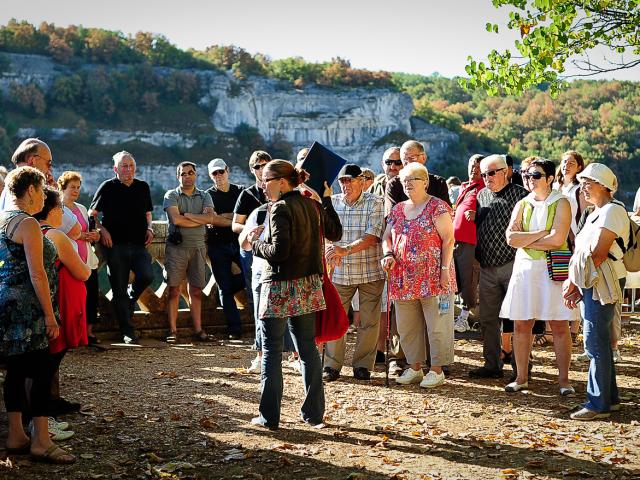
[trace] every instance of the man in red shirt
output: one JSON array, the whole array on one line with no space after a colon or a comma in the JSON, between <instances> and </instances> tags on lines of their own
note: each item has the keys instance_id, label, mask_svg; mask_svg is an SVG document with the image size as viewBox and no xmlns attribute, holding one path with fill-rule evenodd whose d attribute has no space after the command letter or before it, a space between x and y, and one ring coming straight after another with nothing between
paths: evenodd
<instances>
[{"instance_id":1,"label":"man in red shirt","mask_svg":"<svg viewBox=\"0 0 640 480\"><path fill-rule=\"evenodd\" d=\"M469 328L468 318L470 310L476 306L477 302L479 275L480 266L475 257L476 235L476 225L475 221L476 209L476 198L479 191L485 186L480 174L480 162L485 156L476 154L469 158L468 169L469 181L462 184L455 209L454 226L455 247L454 258L458 284L463 303L462 309L454 324L455 332L466 332Z\"/></svg>"}]
</instances>

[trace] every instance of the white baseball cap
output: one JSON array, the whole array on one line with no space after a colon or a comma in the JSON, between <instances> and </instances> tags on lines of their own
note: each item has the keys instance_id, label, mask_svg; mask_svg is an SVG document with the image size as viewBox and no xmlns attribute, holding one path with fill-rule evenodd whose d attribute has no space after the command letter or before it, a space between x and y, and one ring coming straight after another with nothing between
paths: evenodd
<instances>
[{"instance_id":1,"label":"white baseball cap","mask_svg":"<svg viewBox=\"0 0 640 480\"><path fill-rule=\"evenodd\" d=\"M214 171L221 170L225 170L227 169L227 165L223 159L219 158L214 158L216 159L211 160L208 165L208 172L210 173Z\"/></svg>"}]
</instances>

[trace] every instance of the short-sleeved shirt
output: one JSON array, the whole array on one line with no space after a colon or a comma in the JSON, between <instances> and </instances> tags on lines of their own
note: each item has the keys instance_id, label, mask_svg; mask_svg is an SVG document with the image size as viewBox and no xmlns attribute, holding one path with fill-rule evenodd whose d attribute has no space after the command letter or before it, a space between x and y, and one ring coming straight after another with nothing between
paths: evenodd
<instances>
[{"instance_id":1,"label":"short-sleeved shirt","mask_svg":"<svg viewBox=\"0 0 640 480\"><path fill-rule=\"evenodd\" d=\"M516 249L508 245L506 239L506 231L514 208L517 202L529 194L526 189L509 182L503 189L495 193L487 188L482 189L478 194L477 199L476 218L477 232L476 256L482 268L503 266L515 259Z\"/></svg>"},{"instance_id":2,"label":"short-sleeved shirt","mask_svg":"<svg viewBox=\"0 0 640 480\"><path fill-rule=\"evenodd\" d=\"M240 194L235 205L233 212L235 214L247 216L257 208L268 202L262 189L256 183L250 187L244 189Z\"/></svg>"},{"instance_id":3,"label":"short-sleeved shirt","mask_svg":"<svg viewBox=\"0 0 640 480\"><path fill-rule=\"evenodd\" d=\"M596 209L591 213L587 217L584 225L575 238L575 251L581 251L589 249L594 239L599 235L599 229L604 228L614 233L625 241L629 235L630 221L627 212L623 206L610 202L605 205ZM617 259L614 263L614 267L618 278L625 278L627 273L622 260L623 254L622 250L615 240L611 246L609 252L613 257Z\"/></svg>"},{"instance_id":4,"label":"short-sleeved shirt","mask_svg":"<svg viewBox=\"0 0 640 480\"><path fill-rule=\"evenodd\" d=\"M225 192L213 186L206 191L211 197L216 214L220 214L233 213L237 201L243 189L242 186L230 183L228 191ZM238 241L238 234L233 232L231 226L225 227L212 226L207 228L207 244L223 244L234 243Z\"/></svg>"},{"instance_id":5,"label":"short-sleeved shirt","mask_svg":"<svg viewBox=\"0 0 640 480\"><path fill-rule=\"evenodd\" d=\"M344 200L344 194L338 194L331 197L332 203L342 224L343 234L341 240L334 244L343 247L367 235L372 235L380 239L384 231L384 204L382 198L372 193L363 192L356 202L352 205L348 205ZM341 258L341 265L336 266L333 272L333 282L342 285L356 285L384 279L385 275L380 264L382 253L381 243L379 242L363 250Z\"/></svg>"},{"instance_id":6,"label":"short-sleeved shirt","mask_svg":"<svg viewBox=\"0 0 640 480\"><path fill-rule=\"evenodd\" d=\"M124 184L116 177L102 183L97 189L89 209L103 213L102 224L109 232L114 244L131 244L144 246L147 228L147 212L151 212L153 208L149 186L146 182L136 179L128 186Z\"/></svg>"},{"instance_id":7,"label":"short-sleeved shirt","mask_svg":"<svg viewBox=\"0 0 640 480\"><path fill-rule=\"evenodd\" d=\"M640 188L638 188L638 189L635 196L633 207L633 211L636 212L639 210L640 210Z\"/></svg>"},{"instance_id":8,"label":"short-sleeved shirt","mask_svg":"<svg viewBox=\"0 0 640 480\"><path fill-rule=\"evenodd\" d=\"M202 214L204 209L208 207L213 208L213 203L209 194L205 191L195 188L192 194L188 195L182 191L181 186L166 192L163 201L163 209L166 213L167 208L172 207L177 207L180 214L184 215L185 213ZM182 235L182 243L178 246L184 248L193 248L206 246L206 227L203 225L193 227L179 227ZM172 225L167 213L167 220L170 224L170 228L176 228Z\"/></svg>"},{"instance_id":9,"label":"short-sleeved shirt","mask_svg":"<svg viewBox=\"0 0 640 480\"><path fill-rule=\"evenodd\" d=\"M448 266L450 270L450 285L444 288L440 286L442 246L442 240L435 226L435 219L442 215L446 214L453 218L452 210L445 201L432 196L418 216L413 219L407 219L404 212L406 202L402 202L396 205L389 214L387 221L391 228L392 249L396 262L390 276L390 282L389 287L391 299L398 300L412 300L444 294L444 296L456 292L456 285L453 259Z\"/></svg>"}]
</instances>

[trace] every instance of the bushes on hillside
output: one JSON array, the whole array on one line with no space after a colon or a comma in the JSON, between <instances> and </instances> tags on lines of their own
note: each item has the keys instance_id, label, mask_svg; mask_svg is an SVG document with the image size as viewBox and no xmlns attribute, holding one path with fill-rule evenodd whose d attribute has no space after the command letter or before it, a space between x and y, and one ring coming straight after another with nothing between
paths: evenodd
<instances>
[{"instance_id":1,"label":"bushes on hillside","mask_svg":"<svg viewBox=\"0 0 640 480\"><path fill-rule=\"evenodd\" d=\"M47 106L44 94L40 88L34 84L20 85L22 84L12 83L9 87L9 101L20 110L28 114L36 116L40 116L45 113Z\"/></svg>"}]
</instances>

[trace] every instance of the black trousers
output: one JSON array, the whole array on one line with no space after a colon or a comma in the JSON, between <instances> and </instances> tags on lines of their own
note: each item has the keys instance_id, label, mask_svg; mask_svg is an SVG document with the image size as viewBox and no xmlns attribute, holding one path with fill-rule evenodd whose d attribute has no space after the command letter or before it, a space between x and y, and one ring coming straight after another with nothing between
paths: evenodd
<instances>
[{"instance_id":1,"label":"black trousers","mask_svg":"<svg viewBox=\"0 0 640 480\"><path fill-rule=\"evenodd\" d=\"M47 348L18 355L14 355L6 357L6 375L3 389L6 411L11 413L18 412L30 412L33 417L48 416L50 398L51 380L59 361L52 356ZM31 379L30 406L27 401L25 383L26 379Z\"/></svg>"}]
</instances>

